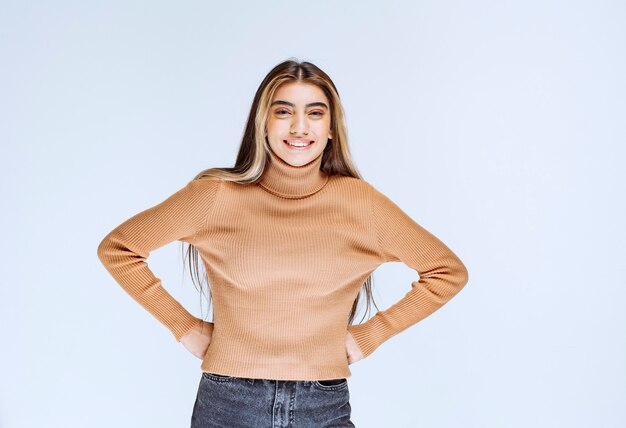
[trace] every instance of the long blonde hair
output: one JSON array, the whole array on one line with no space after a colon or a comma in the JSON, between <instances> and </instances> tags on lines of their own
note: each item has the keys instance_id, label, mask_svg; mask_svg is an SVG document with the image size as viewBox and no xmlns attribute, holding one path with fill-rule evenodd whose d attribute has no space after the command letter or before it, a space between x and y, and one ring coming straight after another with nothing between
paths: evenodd
<instances>
[{"instance_id":1,"label":"long blonde hair","mask_svg":"<svg viewBox=\"0 0 626 428\"><path fill-rule=\"evenodd\" d=\"M211 176L242 184L249 184L258 182L270 160L268 151L270 150L264 133L273 96L280 85L290 82L312 83L322 89L329 101L331 117L331 127L333 139L329 139L323 152L320 169L329 175L340 175L363 179L352 160L348 145L348 139L344 113L337 89L331 79L326 73L310 62L289 59L277 65L268 73L259 86L253 100L242 140L234 167L217 167L206 169L197 174L193 179L200 179ZM198 250L191 244L183 242L183 264L187 259L192 281L202 295L202 283L200 279ZM352 324L356 315L361 294L366 293L366 312L371 311L371 303L378 309L372 294L372 274L366 280L353 304L349 318L348 325ZM209 306L212 299L205 266L204 280L207 284Z\"/></svg>"}]
</instances>

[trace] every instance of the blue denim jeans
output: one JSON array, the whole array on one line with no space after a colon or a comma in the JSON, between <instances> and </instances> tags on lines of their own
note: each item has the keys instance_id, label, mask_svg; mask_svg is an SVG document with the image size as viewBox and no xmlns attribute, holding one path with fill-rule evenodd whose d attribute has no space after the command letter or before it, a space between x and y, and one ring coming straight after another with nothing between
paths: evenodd
<instances>
[{"instance_id":1,"label":"blue denim jeans","mask_svg":"<svg viewBox=\"0 0 626 428\"><path fill-rule=\"evenodd\" d=\"M351 413L348 384L346 378L330 380L312 381L290 381L243 378L203 372L201 378L191 418L191 428L355 428L350 419Z\"/></svg>"}]
</instances>

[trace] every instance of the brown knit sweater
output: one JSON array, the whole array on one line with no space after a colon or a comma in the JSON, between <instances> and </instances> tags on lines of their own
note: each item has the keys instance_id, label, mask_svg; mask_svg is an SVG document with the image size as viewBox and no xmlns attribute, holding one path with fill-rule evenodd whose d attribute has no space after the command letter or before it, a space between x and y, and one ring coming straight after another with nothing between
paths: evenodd
<instances>
[{"instance_id":1,"label":"brown knit sweater","mask_svg":"<svg viewBox=\"0 0 626 428\"><path fill-rule=\"evenodd\" d=\"M243 185L215 178L195 179L160 203L135 215L112 230L98 246L98 256L107 270L126 292L172 332L177 341L202 320L190 313L166 291L145 262L151 251L175 240L191 243L198 249L208 276L214 305L214 328L211 341L201 365L203 371L241 377L286 380L324 380L351 376L345 349L346 332L350 332L366 357L385 341L433 313L462 289L469 279L466 267L446 245L414 221L393 202L364 180L341 176L328 176L320 170L322 155L304 166L293 167L271 152L271 163L258 184ZM383 262L402 262L420 274L404 297L362 324L347 326L351 307L366 278Z\"/></svg>"}]
</instances>

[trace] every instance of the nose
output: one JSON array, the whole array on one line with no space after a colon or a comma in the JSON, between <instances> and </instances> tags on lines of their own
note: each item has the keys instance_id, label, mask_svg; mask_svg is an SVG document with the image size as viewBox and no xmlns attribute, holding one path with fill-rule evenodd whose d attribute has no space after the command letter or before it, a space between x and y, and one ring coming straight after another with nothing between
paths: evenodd
<instances>
[{"instance_id":1,"label":"nose","mask_svg":"<svg viewBox=\"0 0 626 428\"><path fill-rule=\"evenodd\" d=\"M294 133L307 135L309 131L308 130L306 119L300 115L295 115L295 119L294 117L290 130L290 134L294 134Z\"/></svg>"}]
</instances>

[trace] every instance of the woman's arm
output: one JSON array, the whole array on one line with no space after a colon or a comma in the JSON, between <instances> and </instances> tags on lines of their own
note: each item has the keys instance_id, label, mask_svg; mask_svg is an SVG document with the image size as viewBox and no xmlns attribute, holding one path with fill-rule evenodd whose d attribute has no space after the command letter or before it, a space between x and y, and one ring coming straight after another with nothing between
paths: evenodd
<instances>
[{"instance_id":1,"label":"woman's arm","mask_svg":"<svg viewBox=\"0 0 626 428\"><path fill-rule=\"evenodd\" d=\"M191 314L163 288L160 279L156 277L146 263L150 252L170 242L178 240L188 242L192 242L196 233L202 226L212 204L219 185L219 180L193 180L160 203L133 216L108 233L98 246L97 254L105 268L128 294L169 329L178 342L192 328L201 324L202 320Z\"/></svg>"},{"instance_id":2,"label":"woman's arm","mask_svg":"<svg viewBox=\"0 0 626 428\"><path fill-rule=\"evenodd\" d=\"M386 196L370 185L372 213L374 228L378 240L380 254L383 262L402 262L419 273L419 280L411 283L411 289L403 298L387 309L377 313L365 323L349 326L348 330L352 335L366 357L385 341L428 316L444 305L468 283L468 271L459 258L441 241L418 224Z\"/></svg>"}]
</instances>

